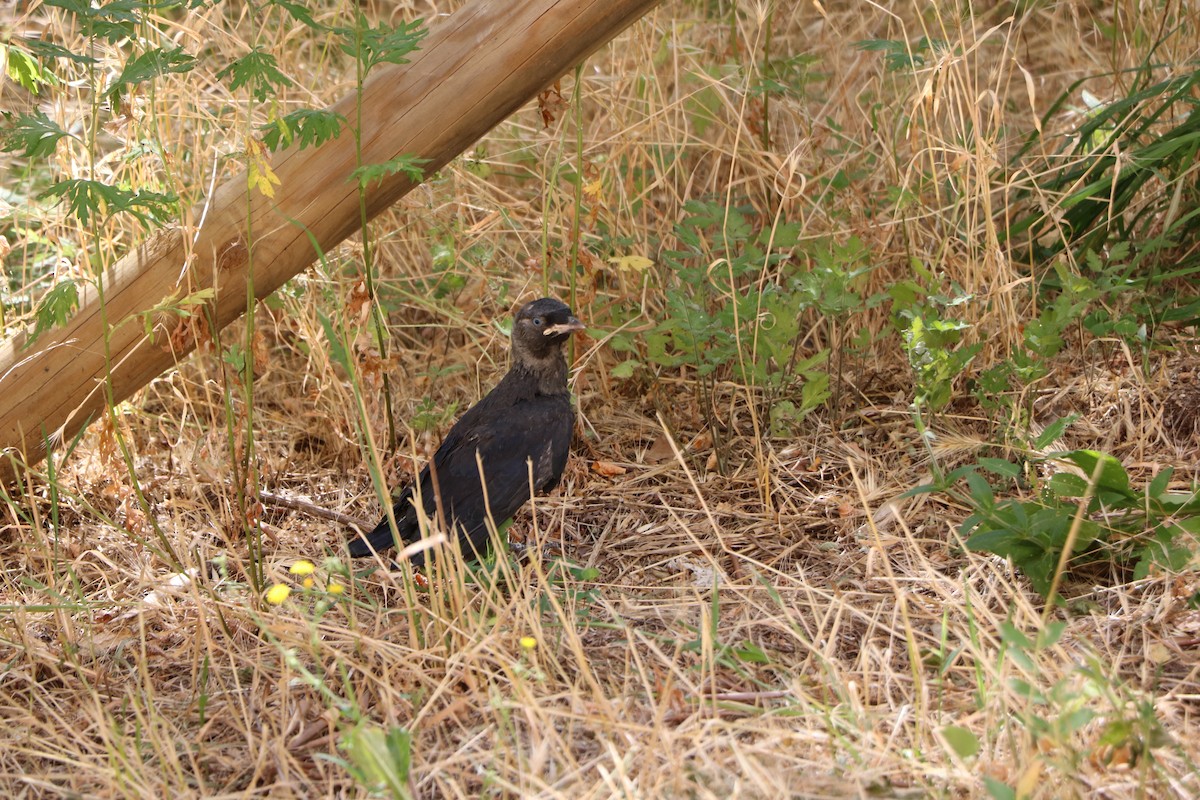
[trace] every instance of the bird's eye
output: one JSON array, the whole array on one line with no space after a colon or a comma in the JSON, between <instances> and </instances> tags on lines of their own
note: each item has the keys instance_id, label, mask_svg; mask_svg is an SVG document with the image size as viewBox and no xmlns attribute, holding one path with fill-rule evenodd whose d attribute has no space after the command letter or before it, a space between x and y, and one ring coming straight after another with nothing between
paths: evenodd
<instances>
[{"instance_id":1,"label":"bird's eye","mask_svg":"<svg viewBox=\"0 0 1200 800\"><path fill-rule=\"evenodd\" d=\"M543 324L543 319L539 317L533 319L533 324L536 326L541 327Z\"/></svg>"}]
</instances>

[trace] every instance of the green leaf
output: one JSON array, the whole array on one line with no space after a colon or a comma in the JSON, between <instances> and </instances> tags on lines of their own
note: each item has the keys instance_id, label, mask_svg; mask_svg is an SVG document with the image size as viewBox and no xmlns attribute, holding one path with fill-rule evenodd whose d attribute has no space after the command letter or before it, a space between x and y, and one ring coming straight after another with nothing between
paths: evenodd
<instances>
[{"instance_id":1,"label":"green leaf","mask_svg":"<svg viewBox=\"0 0 1200 800\"><path fill-rule=\"evenodd\" d=\"M628 379L632 377L636 369L639 365L639 361L632 359L628 359L612 368L611 373L612 377L619 379Z\"/></svg>"},{"instance_id":2,"label":"green leaf","mask_svg":"<svg viewBox=\"0 0 1200 800\"><path fill-rule=\"evenodd\" d=\"M825 370L818 369L827 362L830 354L829 349L822 349L813 355L797 362L793 368L796 373L805 374L812 372L825 372Z\"/></svg>"},{"instance_id":3,"label":"green leaf","mask_svg":"<svg viewBox=\"0 0 1200 800\"><path fill-rule=\"evenodd\" d=\"M1097 740L1097 745L1115 747L1122 745L1137 737L1131 721L1118 719L1108 723L1103 729Z\"/></svg>"},{"instance_id":4,"label":"green leaf","mask_svg":"<svg viewBox=\"0 0 1200 800\"><path fill-rule=\"evenodd\" d=\"M1152 480L1147 489L1147 495L1153 499L1160 499L1166 492L1173 476L1173 467L1168 466L1158 472Z\"/></svg>"},{"instance_id":5,"label":"green leaf","mask_svg":"<svg viewBox=\"0 0 1200 800\"><path fill-rule=\"evenodd\" d=\"M765 664L770 663L770 659L764 650L756 644L746 639L742 645L734 650L735 653L740 660L751 663Z\"/></svg>"},{"instance_id":6,"label":"green leaf","mask_svg":"<svg viewBox=\"0 0 1200 800\"><path fill-rule=\"evenodd\" d=\"M1083 449L1053 454L1054 458L1070 461L1082 469L1090 482L1096 474L1099 465L1099 474L1096 480L1097 488L1120 493L1127 496L1133 496L1128 475L1119 460L1108 454L1095 451Z\"/></svg>"},{"instance_id":7,"label":"green leaf","mask_svg":"<svg viewBox=\"0 0 1200 800\"><path fill-rule=\"evenodd\" d=\"M685 115L696 135L702 137L712 124L721 118L724 106L721 95L711 84L706 86L685 96L684 101Z\"/></svg>"},{"instance_id":8,"label":"green leaf","mask_svg":"<svg viewBox=\"0 0 1200 800\"><path fill-rule=\"evenodd\" d=\"M59 139L70 136L43 112L37 109L30 113L23 113L14 118L6 113L4 118L11 121L11 125L1 134L4 144L3 149L6 153L21 150L26 158L46 158L54 154Z\"/></svg>"},{"instance_id":9,"label":"green leaf","mask_svg":"<svg viewBox=\"0 0 1200 800\"><path fill-rule=\"evenodd\" d=\"M828 373L822 371L810 373L801 387L802 411L806 412L822 405L832 396L832 392Z\"/></svg>"},{"instance_id":10,"label":"green leaf","mask_svg":"<svg viewBox=\"0 0 1200 800\"><path fill-rule=\"evenodd\" d=\"M398 800L408 800L412 798L410 778L412 754L412 733L396 725L385 732L381 726L364 721L349 731L341 743L356 776L370 792L384 792Z\"/></svg>"},{"instance_id":11,"label":"green leaf","mask_svg":"<svg viewBox=\"0 0 1200 800\"><path fill-rule=\"evenodd\" d=\"M1007 681L1007 688L1020 697L1037 705L1046 705L1046 696L1037 686L1023 679L1014 677ZM1014 648L1007 651L1007 655L1025 671L1035 671L1035 667L1029 653L1023 650Z\"/></svg>"},{"instance_id":12,"label":"green leaf","mask_svg":"<svg viewBox=\"0 0 1200 800\"><path fill-rule=\"evenodd\" d=\"M884 54L884 61L886 69L893 72L904 70L915 70L925 65L926 59L924 52L929 49L928 40L924 36L914 45L904 41L879 39L862 40L855 43L859 50L880 52Z\"/></svg>"},{"instance_id":13,"label":"green leaf","mask_svg":"<svg viewBox=\"0 0 1200 800\"><path fill-rule=\"evenodd\" d=\"M244 87L249 87L252 97L260 102L265 102L281 89L291 83L290 79L279 70L274 56L256 46L250 53L232 62L218 73L217 77L220 81L232 76L230 90L237 90Z\"/></svg>"},{"instance_id":14,"label":"green leaf","mask_svg":"<svg viewBox=\"0 0 1200 800\"><path fill-rule=\"evenodd\" d=\"M779 250L786 250L796 246L802 232L802 226L798 223L793 222L791 223L781 223L774 225L773 234L770 238L769 242L774 249Z\"/></svg>"},{"instance_id":15,"label":"green leaf","mask_svg":"<svg viewBox=\"0 0 1200 800\"><path fill-rule=\"evenodd\" d=\"M1038 648L1042 649L1053 646L1059 642L1066 629L1066 623L1062 621L1050 621L1046 625L1038 634L1036 643Z\"/></svg>"},{"instance_id":16,"label":"green leaf","mask_svg":"<svg viewBox=\"0 0 1200 800\"><path fill-rule=\"evenodd\" d=\"M348 372L352 372L352 365L342 335L335 327L331 319L318 309L317 313L318 318L326 337L329 347L329 356L332 361L340 365Z\"/></svg>"},{"instance_id":17,"label":"green leaf","mask_svg":"<svg viewBox=\"0 0 1200 800\"><path fill-rule=\"evenodd\" d=\"M1034 442L1034 448L1040 450L1044 449L1059 439L1064 434L1066 429L1081 416L1077 414L1071 414L1066 417L1057 419L1048 425L1043 429L1042 433L1037 436Z\"/></svg>"},{"instance_id":18,"label":"green leaf","mask_svg":"<svg viewBox=\"0 0 1200 800\"><path fill-rule=\"evenodd\" d=\"M11 44L7 45L0 44L0 60L6 61L6 72L8 76L32 94L37 95L43 85L51 85L56 82L53 74L45 70L37 59L24 49Z\"/></svg>"},{"instance_id":19,"label":"green leaf","mask_svg":"<svg viewBox=\"0 0 1200 800\"><path fill-rule=\"evenodd\" d=\"M42 59L64 59L82 65L93 65L98 63L98 59L90 56L74 52L61 45L41 39L21 39L23 46L27 47L32 54Z\"/></svg>"},{"instance_id":20,"label":"green leaf","mask_svg":"<svg viewBox=\"0 0 1200 800\"><path fill-rule=\"evenodd\" d=\"M1175 529L1181 529L1195 536L1200 530L1200 518L1192 517L1176 525L1163 524L1156 528L1152 537L1135 553L1137 560L1134 569L1134 580L1146 579L1152 566L1158 566L1169 573L1178 573L1187 568L1194 556L1190 548L1175 541Z\"/></svg>"},{"instance_id":21,"label":"green leaf","mask_svg":"<svg viewBox=\"0 0 1200 800\"><path fill-rule=\"evenodd\" d=\"M168 218L176 213L175 205L179 202L177 196L147 191L130 191L91 180L71 179L54 184L40 194L38 198L57 197L67 202L72 213L85 226L90 224L93 219L123 212L131 213L145 224Z\"/></svg>"},{"instance_id":22,"label":"green leaf","mask_svg":"<svg viewBox=\"0 0 1200 800\"><path fill-rule=\"evenodd\" d=\"M179 74L191 71L197 63L197 59L184 51L182 47L171 49L156 48L147 51L126 62L121 72L108 91L109 96L119 99L125 86L146 82L168 74Z\"/></svg>"},{"instance_id":23,"label":"green leaf","mask_svg":"<svg viewBox=\"0 0 1200 800\"><path fill-rule=\"evenodd\" d=\"M1057 497L1083 497L1087 491L1087 481L1072 473L1057 473L1051 477L1047 484L1049 488Z\"/></svg>"},{"instance_id":24,"label":"green leaf","mask_svg":"<svg viewBox=\"0 0 1200 800\"><path fill-rule=\"evenodd\" d=\"M35 328L25 343L24 348L30 347L40 335L67 322L72 314L78 307L78 289L74 281L69 278L60 281L43 296L35 315Z\"/></svg>"},{"instance_id":25,"label":"green leaf","mask_svg":"<svg viewBox=\"0 0 1200 800\"><path fill-rule=\"evenodd\" d=\"M323 25L315 20L310 9L302 4L290 2L286 0L268 0L268 4L277 6L283 9L294 19L309 28L315 31L327 31L331 29L327 26Z\"/></svg>"},{"instance_id":26,"label":"green leaf","mask_svg":"<svg viewBox=\"0 0 1200 800\"><path fill-rule=\"evenodd\" d=\"M182 295L182 290L178 290L155 304L133 315L141 318L145 335L150 342L154 342L163 320L164 316L176 316L182 318L188 318L194 316L196 308L210 302L215 295L215 290L210 287Z\"/></svg>"},{"instance_id":27,"label":"green leaf","mask_svg":"<svg viewBox=\"0 0 1200 800\"><path fill-rule=\"evenodd\" d=\"M261 127L263 142L269 150L275 151L281 146L287 146L298 140L300 149L317 146L338 136L347 121L345 117L333 111L310 109L302 109L291 113Z\"/></svg>"},{"instance_id":28,"label":"green leaf","mask_svg":"<svg viewBox=\"0 0 1200 800\"><path fill-rule=\"evenodd\" d=\"M364 188L398 172L403 172L413 181L418 183L424 179L424 173L420 166L428 162L428 159L421 158L411 155L403 155L380 164L363 165L354 170L351 174L358 182Z\"/></svg>"},{"instance_id":29,"label":"green leaf","mask_svg":"<svg viewBox=\"0 0 1200 800\"><path fill-rule=\"evenodd\" d=\"M1169 513L1192 515L1200 514L1200 491L1194 489L1191 493L1164 492L1154 499Z\"/></svg>"},{"instance_id":30,"label":"green leaf","mask_svg":"<svg viewBox=\"0 0 1200 800\"><path fill-rule=\"evenodd\" d=\"M980 466L992 473L1015 480L1021 478L1021 467L1018 465L1006 459L990 458L978 458L978 462Z\"/></svg>"},{"instance_id":31,"label":"green leaf","mask_svg":"<svg viewBox=\"0 0 1200 800\"><path fill-rule=\"evenodd\" d=\"M989 796L994 800L1017 800L1016 790L996 778L988 776L983 777L984 784Z\"/></svg>"},{"instance_id":32,"label":"green leaf","mask_svg":"<svg viewBox=\"0 0 1200 800\"><path fill-rule=\"evenodd\" d=\"M990 552L1005 557L1012 557L1016 554L1023 556L1032 545L1013 531L1003 528L983 529L971 536L966 543L968 550L979 552Z\"/></svg>"},{"instance_id":33,"label":"green leaf","mask_svg":"<svg viewBox=\"0 0 1200 800\"><path fill-rule=\"evenodd\" d=\"M375 27L366 26L365 17L360 14L358 31L351 29L341 31L345 42L342 46L343 51L355 59L360 59L368 72L375 66L381 63L403 64L408 62L406 56L417 49L420 41L429 33L421 19L394 27L386 25Z\"/></svg>"},{"instance_id":34,"label":"green leaf","mask_svg":"<svg viewBox=\"0 0 1200 800\"><path fill-rule=\"evenodd\" d=\"M1073 733L1081 729L1093 720L1096 716L1096 712L1088 708L1079 708L1060 716L1058 721L1061 729Z\"/></svg>"},{"instance_id":35,"label":"green leaf","mask_svg":"<svg viewBox=\"0 0 1200 800\"><path fill-rule=\"evenodd\" d=\"M1022 631L1013 624L1009 619L1000 624L1001 640L1011 649L1016 649L1026 652L1030 651L1033 647L1034 642Z\"/></svg>"},{"instance_id":36,"label":"green leaf","mask_svg":"<svg viewBox=\"0 0 1200 800\"><path fill-rule=\"evenodd\" d=\"M72 213L86 227L91 221L104 213L107 205L116 200L117 195L113 188L99 182L80 179L58 182L39 195L39 199L50 197L57 197L66 202Z\"/></svg>"},{"instance_id":37,"label":"green leaf","mask_svg":"<svg viewBox=\"0 0 1200 800\"><path fill-rule=\"evenodd\" d=\"M1041 595L1045 596L1049 590L1064 540L1071 521L1069 516L1057 509L1045 509L1031 519L1025 519L1025 512L1016 503L1001 509L1012 518L1008 523L1011 527L984 528L969 537L966 543L968 550L990 552L1009 559L1021 570ZM1082 525L1079 548L1096 536L1097 529L1094 524L1089 527Z\"/></svg>"},{"instance_id":38,"label":"green leaf","mask_svg":"<svg viewBox=\"0 0 1200 800\"><path fill-rule=\"evenodd\" d=\"M89 0L43 0L43 5L58 7L68 11L78 19L86 22L87 28L92 35L114 43L123 39L136 37L136 27L141 24L147 8L147 0L113 0L107 3L93 2ZM164 9L175 3L162 2L157 8Z\"/></svg>"},{"instance_id":39,"label":"green leaf","mask_svg":"<svg viewBox=\"0 0 1200 800\"><path fill-rule=\"evenodd\" d=\"M954 725L948 725L941 728L940 732L943 738L957 756L964 759L973 757L978 754L980 747L979 741L975 734L966 728Z\"/></svg>"},{"instance_id":40,"label":"green leaf","mask_svg":"<svg viewBox=\"0 0 1200 800\"><path fill-rule=\"evenodd\" d=\"M246 353L244 348L239 342L233 342L226 350L222 357L222 361L232 367L234 371L240 374L244 372L246 365Z\"/></svg>"},{"instance_id":41,"label":"green leaf","mask_svg":"<svg viewBox=\"0 0 1200 800\"><path fill-rule=\"evenodd\" d=\"M576 580L589 582L597 580L600 576L600 570L595 567L583 567L571 566L569 570L571 574Z\"/></svg>"},{"instance_id":42,"label":"green leaf","mask_svg":"<svg viewBox=\"0 0 1200 800\"><path fill-rule=\"evenodd\" d=\"M985 478L976 472L970 472L965 477L972 499L978 504L985 506L992 506L994 503L994 493L991 486Z\"/></svg>"}]
</instances>

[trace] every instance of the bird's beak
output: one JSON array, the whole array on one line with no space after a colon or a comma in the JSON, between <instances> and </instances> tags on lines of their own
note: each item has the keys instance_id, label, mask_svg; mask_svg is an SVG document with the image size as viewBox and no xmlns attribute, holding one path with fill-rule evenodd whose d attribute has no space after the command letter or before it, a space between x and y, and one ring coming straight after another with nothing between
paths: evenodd
<instances>
[{"instance_id":1,"label":"bird's beak","mask_svg":"<svg viewBox=\"0 0 1200 800\"><path fill-rule=\"evenodd\" d=\"M547 336L563 334L569 334L580 331L585 330L586 326L574 317L569 317L567 322L550 326L543 331L543 335Z\"/></svg>"}]
</instances>

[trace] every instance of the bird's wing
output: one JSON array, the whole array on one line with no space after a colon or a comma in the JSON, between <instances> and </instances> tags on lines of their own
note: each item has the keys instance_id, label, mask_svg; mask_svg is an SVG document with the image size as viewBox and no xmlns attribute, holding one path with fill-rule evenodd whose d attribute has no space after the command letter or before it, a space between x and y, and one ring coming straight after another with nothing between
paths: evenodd
<instances>
[{"instance_id":1,"label":"bird's wing","mask_svg":"<svg viewBox=\"0 0 1200 800\"><path fill-rule=\"evenodd\" d=\"M358 558L370 555L372 550L383 551L396 544L387 517L385 516L374 529L362 537L355 537L349 544L349 555ZM419 527L415 509L412 504L414 485L410 483L393 503L393 512L402 543L414 540L419 532ZM428 466L419 477L423 483L427 480Z\"/></svg>"},{"instance_id":2,"label":"bird's wing","mask_svg":"<svg viewBox=\"0 0 1200 800\"><path fill-rule=\"evenodd\" d=\"M420 526L416 506L419 501L428 519L437 519L437 498L443 485L450 502L448 510L456 505L453 500L465 497L471 485L478 494L478 477L468 473L475 483L465 483L458 475L465 472L468 454L474 452L481 435L486 429L485 422L495 415L488 410L491 405L486 398L470 409L449 431L434 455L432 466L436 468L436 480L429 463L424 467L415 481L411 482L394 501L393 509L399 540L394 539L387 517L383 518L371 532L350 542L348 551L352 557L362 557L370 554L372 548L377 551L414 542L420 537ZM413 562L419 566L423 561L423 557L416 557ZM452 517L448 512L446 522L451 522ZM459 502L465 508L470 504Z\"/></svg>"},{"instance_id":3,"label":"bird's wing","mask_svg":"<svg viewBox=\"0 0 1200 800\"><path fill-rule=\"evenodd\" d=\"M544 492L556 486L567 463L574 418L568 395L521 397L510 403L488 402L492 395L468 411L452 428L416 482L405 489L393 506L401 542L413 542L421 535L416 510L417 487L427 517L436 520L440 496L446 524L457 522L461 530L460 543L465 555L486 550L488 515L497 526L510 517L531 497L530 466L532 462L533 492ZM358 557L370 554L367 542L376 550L384 550L394 544L386 517L364 539L356 539L350 543L350 555ZM483 465L484 483L480 483L480 461ZM424 558L414 558L414 563L421 564Z\"/></svg>"},{"instance_id":4,"label":"bird's wing","mask_svg":"<svg viewBox=\"0 0 1200 800\"><path fill-rule=\"evenodd\" d=\"M568 397L539 397L520 400L501 412L484 416L445 441L434 458L437 481L447 516L458 520L465 530L470 545L481 553L486 539L488 514L499 525L531 498L530 462L532 466L532 492L539 492L556 484L567 460L573 425L573 414ZM480 482L480 463L485 480Z\"/></svg>"}]
</instances>

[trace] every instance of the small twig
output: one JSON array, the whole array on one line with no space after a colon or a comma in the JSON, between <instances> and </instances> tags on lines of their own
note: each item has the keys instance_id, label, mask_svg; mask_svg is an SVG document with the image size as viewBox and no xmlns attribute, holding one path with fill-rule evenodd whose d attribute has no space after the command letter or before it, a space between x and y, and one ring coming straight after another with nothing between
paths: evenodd
<instances>
[{"instance_id":1,"label":"small twig","mask_svg":"<svg viewBox=\"0 0 1200 800\"><path fill-rule=\"evenodd\" d=\"M314 504L308 501L289 496L275 494L270 492L260 490L259 495L264 504L302 511L312 516L328 519L357 529L361 532L373 530L376 525L365 520Z\"/></svg>"}]
</instances>

